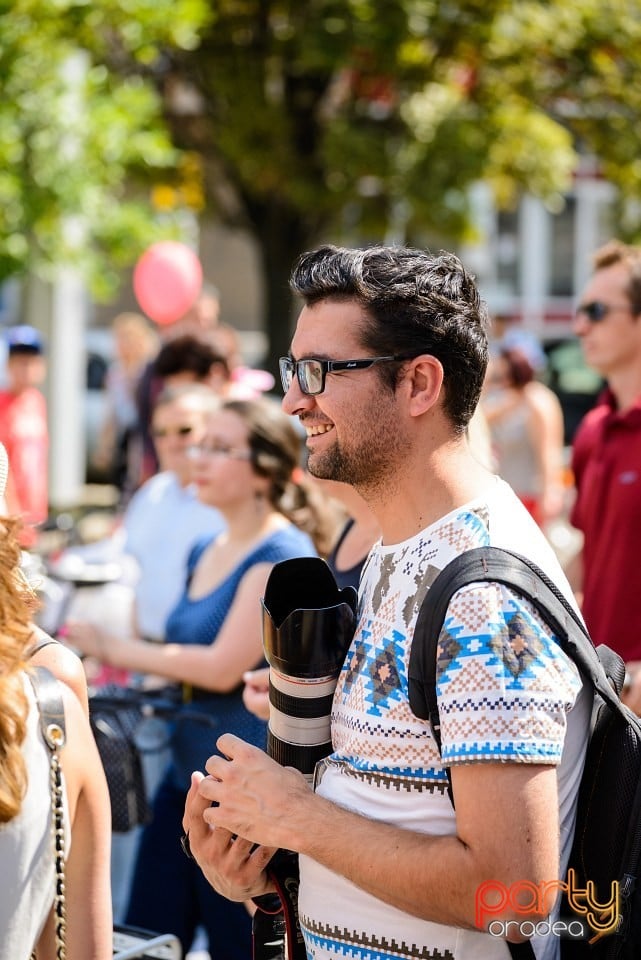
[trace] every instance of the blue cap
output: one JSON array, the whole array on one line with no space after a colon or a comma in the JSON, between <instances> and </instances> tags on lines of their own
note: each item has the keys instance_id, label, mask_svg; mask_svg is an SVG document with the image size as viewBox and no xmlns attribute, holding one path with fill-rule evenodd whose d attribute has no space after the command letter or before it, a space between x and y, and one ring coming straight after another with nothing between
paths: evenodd
<instances>
[{"instance_id":1,"label":"blue cap","mask_svg":"<svg viewBox=\"0 0 641 960\"><path fill-rule=\"evenodd\" d=\"M37 329L29 325L18 325L7 329L6 337L9 354L15 353L42 354L44 346L42 336Z\"/></svg>"}]
</instances>

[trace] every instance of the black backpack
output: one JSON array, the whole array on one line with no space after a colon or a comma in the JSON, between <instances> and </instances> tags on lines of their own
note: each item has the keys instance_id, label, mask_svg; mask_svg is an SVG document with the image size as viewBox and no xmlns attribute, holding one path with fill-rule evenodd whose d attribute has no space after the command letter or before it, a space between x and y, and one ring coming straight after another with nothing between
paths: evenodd
<instances>
[{"instance_id":1,"label":"black backpack","mask_svg":"<svg viewBox=\"0 0 641 960\"><path fill-rule=\"evenodd\" d=\"M585 765L579 791L576 827L568 868L574 871L576 886L584 889L588 880L595 885L597 903L609 901L613 882L619 884L618 924L615 930L590 942L585 939L561 939L561 955L564 960L638 960L641 956L641 890L637 883L641 850L641 721L619 700L625 673L623 661L606 646L595 648L581 620L551 580L534 563L514 553L494 547L481 547L461 554L441 571L428 591L417 620L409 663L409 701L415 715L429 721L439 749L441 743L436 688L438 642L451 597L466 584L486 581L503 583L531 602L593 691L593 712ZM535 957L530 943L508 944L512 956L525 960ZM566 901L561 904L561 917L576 916Z\"/></svg>"}]
</instances>

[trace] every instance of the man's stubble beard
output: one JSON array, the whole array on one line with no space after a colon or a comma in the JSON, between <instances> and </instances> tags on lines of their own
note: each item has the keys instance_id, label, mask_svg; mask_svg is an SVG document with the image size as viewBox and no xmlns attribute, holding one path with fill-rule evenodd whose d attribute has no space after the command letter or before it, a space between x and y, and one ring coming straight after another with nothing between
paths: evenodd
<instances>
[{"instance_id":1,"label":"man's stubble beard","mask_svg":"<svg viewBox=\"0 0 641 960\"><path fill-rule=\"evenodd\" d=\"M397 487L399 470L402 470L403 453L410 444L400 433L393 417L387 416L382 422L379 416L377 423L378 429L364 440L348 449L343 448L337 439L326 451L310 454L308 462L308 471L317 478L338 481L351 485L364 496L393 490Z\"/></svg>"}]
</instances>

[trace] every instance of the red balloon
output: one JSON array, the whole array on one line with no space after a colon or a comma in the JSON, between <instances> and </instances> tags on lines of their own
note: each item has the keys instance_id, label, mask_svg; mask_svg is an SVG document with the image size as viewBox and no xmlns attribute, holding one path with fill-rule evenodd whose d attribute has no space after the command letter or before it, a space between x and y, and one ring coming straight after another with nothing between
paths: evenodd
<instances>
[{"instance_id":1,"label":"red balloon","mask_svg":"<svg viewBox=\"0 0 641 960\"><path fill-rule=\"evenodd\" d=\"M145 251L136 264L133 275L133 289L140 308L157 324L164 325L177 321L193 306L201 290L203 277L201 264L195 253L185 244L172 241L155 243Z\"/></svg>"}]
</instances>

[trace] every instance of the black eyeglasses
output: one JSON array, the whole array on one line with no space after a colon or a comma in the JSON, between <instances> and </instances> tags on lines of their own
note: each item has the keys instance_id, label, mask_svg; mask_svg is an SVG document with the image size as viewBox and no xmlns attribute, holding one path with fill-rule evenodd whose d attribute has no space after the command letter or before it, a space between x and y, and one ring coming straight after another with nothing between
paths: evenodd
<instances>
[{"instance_id":1,"label":"black eyeglasses","mask_svg":"<svg viewBox=\"0 0 641 960\"><path fill-rule=\"evenodd\" d=\"M151 429L152 437L156 439L163 439L172 436L183 438L189 437L193 433L194 427L186 425L175 428L174 430L162 428Z\"/></svg>"},{"instance_id":2,"label":"black eyeglasses","mask_svg":"<svg viewBox=\"0 0 641 960\"><path fill-rule=\"evenodd\" d=\"M384 362L405 360L410 358L405 356L393 355L387 356L359 359L345 360L326 360L314 358L308 358L296 361L288 357L281 357L279 361L280 373L283 389L286 394L296 374L300 391L309 396L315 396L323 393L327 374L349 370L366 369L378 363Z\"/></svg>"},{"instance_id":3,"label":"black eyeglasses","mask_svg":"<svg viewBox=\"0 0 641 960\"><path fill-rule=\"evenodd\" d=\"M618 310L622 310L632 312L630 304L607 304L598 300L580 304L576 309L576 315L585 317L590 324L597 324L601 322L612 312Z\"/></svg>"}]
</instances>

